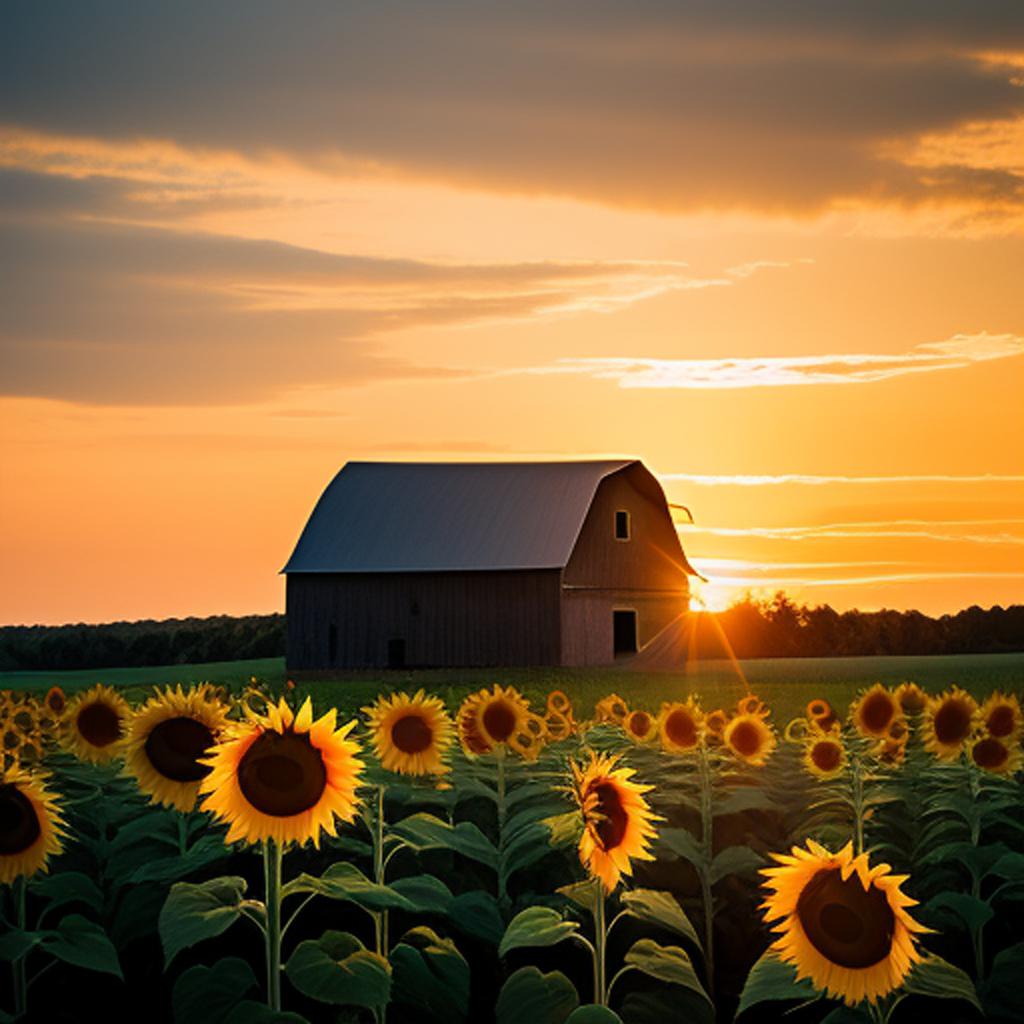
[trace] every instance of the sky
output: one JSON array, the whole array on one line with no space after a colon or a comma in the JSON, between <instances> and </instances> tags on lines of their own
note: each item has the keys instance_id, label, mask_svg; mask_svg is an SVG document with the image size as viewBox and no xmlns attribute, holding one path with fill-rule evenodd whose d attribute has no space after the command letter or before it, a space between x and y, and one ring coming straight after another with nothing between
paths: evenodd
<instances>
[{"instance_id":1,"label":"sky","mask_svg":"<svg viewBox=\"0 0 1024 1024\"><path fill-rule=\"evenodd\" d=\"M55 623L284 610L283 566L318 495L346 460L493 460L640 457L695 520L678 528L707 608L784 589L800 603L945 612L1024 600L1024 7L1013 2L682 0L392 3L9 3L0 21L0 623Z\"/></svg>"}]
</instances>

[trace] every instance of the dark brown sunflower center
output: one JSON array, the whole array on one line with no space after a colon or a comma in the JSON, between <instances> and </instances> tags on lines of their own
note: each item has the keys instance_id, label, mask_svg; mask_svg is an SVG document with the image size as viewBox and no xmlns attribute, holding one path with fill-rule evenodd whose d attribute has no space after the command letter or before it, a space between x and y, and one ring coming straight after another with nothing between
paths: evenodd
<instances>
[{"instance_id":1,"label":"dark brown sunflower center","mask_svg":"<svg viewBox=\"0 0 1024 1024\"><path fill-rule=\"evenodd\" d=\"M161 721L150 732L145 743L145 752L151 764L164 777L177 782L196 782L209 774L211 768L196 761L215 743L213 733L206 725L190 717L182 716Z\"/></svg>"},{"instance_id":2,"label":"dark brown sunflower center","mask_svg":"<svg viewBox=\"0 0 1024 1024\"><path fill-rule=\"evenodd\" d=\"M869 731L878 733L887 729L894 715L895 711L893 704L887 694L877 693L866 698L862 706L861 713L862 720L865 726Z\"/></svg>"},{"instance_id":3,"label":"dark brown sunflower center","mask_svg":"<svg viewBox=\"0 0 1024 1024\"><path fill-rule=\"evenodd\" d=\"M516 729L517 717L514 709L509 702L499 699L490 702L485 709L482 716L483 725L488 735L498 742L506 742L512 736Z\"/></svg>"},{"instance_id":4,"label":"dark brown sunflower center","mask_svg":"<svg viewBox=\"0 0 1024 1024\"><path fill-rule=\"evenodd\" d=\"M914 690L906 690L900 697L900 704L904 711L917 711L922 709L924 705L923 696L920 691Z\"/></svg>"},{"instance_id":5,"label":"dark brown sunflower center","mask_svg":"<svg viewBox=\"0 0 1024 1024\"><path fill-rule=\"evenodd\" d=\"M83 738L95 747L105 747L117 741L121 734L121 719L115 709L104 703L95 702L87 705L80 710L76 719L77 730Z\"/></svg>"},{"instance_id":6,"label":"dark brown sunflower center","mask_svg":"<svg viewBox=\"0 0 1024 1024\"><path fill-rule=\"evenodd\" d=\"M941 705L934 717L934 729L936 737L941 743L948 744L960 742L966 738L970 732L971 724L971 714L969 708L960 700L948 700Z\"/></svg>"},{"instance_id":7,"label":"dark brown sunflower center","mask_svg":"<svg viewBox=\"0 0 1024 1024\"><path fill-rule=\"evenodd\" d=\"M808 939L817 950L831 962L845 968L860 969L872 966L890 956L895 925L895 917L885 892L872 885L866 892L855 873L843 882L839 869L827 869L818 872L806 885L797 902L797 915Z\"/></svg>"},{"instance_id":8,"label":"dark brown sunflower center","mask_svg":"<svg viewBox=\"0 0 1024 1024\"><path fill-rule=\"evenodd\" d=\"M50 710L58 714L64 710L65 704L65 698L63 692L56 690L52 690L46 695L45 703Z\"/></svg>"},{"instance_id":9,"label":"dark brown sunflower center","mask_svg":"<svg viewBox=\"0 0 1024 1024\"><path fill-rule=\"evenodd\" d=\"M811 717L818 718L825 716L829 711L828 706L822 701L814 701L809 706L809 712Z\"/></svg>"},{"instance_id":10,"label":"dark brown sunflower center","mask_svg":"<svg viewBox=\"0 0 1024 1024\"><path fill-rule=\"evenodd\" d=\"M260 736L243 756L238 767L239 785L244 796L258 811L272 816L287 817L301 813L316 805L326 788L327 774L321 753L311 742L307 733L298 734L288 731L281 733L270 731Z\"/></svg>"},{"instance_id":11,"label":"dark brown sunflower center","mask_svg":"<svg viewBox=\"0 0 1024 1024\"><path fill-rule=\"evenodd\" d=\"M730 745L739 753L744 756L752 756L759 751L761 744L761 738L760 733L756 726L750 721L742 721L736 725L729 738Z\"/></svg>"},{"instance_id":12,"label":"dark brown sunflower center","mask_svg":"<svg viewBox=\"0 0 1024 1024\"><path fill-rule=\"evenodd\" d=\"M641 737L646 736L650 730L651 726L651 717L645 712L640 711L632 713L628 720L630 729L634 735Z\"/></svg>"},{"instance_id":13,"label":"dark brown sunflower center","mask_svg":"<svg viewBox=\"0 0 1024 1024\"><path fill-rule=\"evenodd\" d=\"M1013 708L1007 705L999 705L992 710L987 719L986 726L991 735L997 737L1006 737L1012 733L1015 723L1015 717Z\"/></svg>"},{"instance_id":14,"label":"dark brown sunflower center","mask_svg":"<svg viewBox=\"0 0 1024 1024\"><path fill-rule=\"evenodd\" d=\"M21 734L12 727L7 727L3 733L3 748L6 750L13 750L19 747L21 743Z\"/></svg>"},{"instance_id":15,"label":"dark brown sunflower center","mask_svg":"<svg viewBox=\"0 0 1024 1024\"><path fill-rule=\"evenodd\" d=\"M687 747L695 745L697 741L697 727L692 715L684 709L677 709L669 713L665 720L665 732L671 742L678 746Z\"/></svg>"},{"instance_id":16,"label":"dark brown sunflower center","mask_svg":"<svg viewBox=\"0 0 1024 1024\"><path fill-rule=\"evenodd\" d=\"M0 788L0 855L8 856L18 854L30 848L40 836L40 824L33 804L17 786L12 784L2 784Z\"/></svg>"},{"instance_id":17,"label":"dark brown sunflower center","mask_svg":"<svg viewBox=\"0 0 1024 1024\"><path fill-rule=\"evenodd\" d=\"M841 750L836 743L829 741L821 741L814 745L811 752L811 758L816 767L824 771L831 771L839 766L841 759Z\"/></svg>"},{"instance_id":18,"label":"dark brown sunflower center","mask_svg":"<svg viewBox=\"0 0 1024 1024\"><path fill-rule=\"evenodd\" d=\"M1002 767L1007 761L1009 754L1007 747L996 738L985 738L974 745L971 754L973 760L979 767L990 770Z\"/></svg>"},{"instance_id":19,"label":"dark brown sunflower center","mask_svg":"<svg viewBox=\"0 0 1024 1024\"><path fill-rule=\"evenodd\" d=\"M410 714L404 716L396 721L392 728L391 733L392 742L402 753L411 755L421 753L430 747L433 739L433 733L420 714Z\"/></svg>"},{"instance_id":20,"label":"dark brown sunflower center","mask_svg":"<svg viewBox=\"0 0 1024 1024\"><path fill-rule=\"evenodd\" d=\"M618 790L613 783L603 782L597 784L592 791L597 795L596 813L601 816L596 826L599 841L606 852L619 846L625 835L628 823L628 815L623 806Z\"/></svg>"}]
</instances>

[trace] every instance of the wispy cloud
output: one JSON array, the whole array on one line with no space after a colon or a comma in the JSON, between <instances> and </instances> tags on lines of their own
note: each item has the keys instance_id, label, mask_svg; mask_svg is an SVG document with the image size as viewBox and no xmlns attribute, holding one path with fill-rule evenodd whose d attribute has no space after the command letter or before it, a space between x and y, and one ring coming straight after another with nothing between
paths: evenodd
<instances>
[{"instance_id":1,"label":"wispy cloud","mask_svg":"<svg viewBox=\"0 0 1024 1024\"><path fill-rule=\"evenodd\" d=\"M675 473L659 473L660 480L686 482L694 485L711 487L724 486L746 487L794 485L821 486L838 484L857 485L880 485L937 483L948 484L1015 484L1024 483L1024 474L917 474L868 476L795 474L762 475L740 474L722 475Z\"/></svg>"},{"instance_id":2,"label":"wispy cloud","mask_svg":"<svg viewBox=\"0 0 1024 1024\"><path fill-rule=\"evenodd\" d=\"M528 368L525 372L533 374L569 374L616 381L623 388L676 389L728 389L806 385L872 383L912 374L961 369L979 363L1016 357L1024 354L1024 337L1012 334L957 334L946 340L921 344L903 354L858 353L764 357L738 357L707 359L671 359L636 357L601 357L565 358L547 366Z\"/></svg>"},{"instance_id":3,"label":"wispy cloud","mask_svg":"<svg viewBox=\"0 0 1024 1024\"><path fill-rule=\"evenodd\" d=\"M831 524L807 526L751 527L714 527L680 524L678 530L686 535L703 534L722 537L750 537L769 540L800 541L811 539L871 540L882 539L917 539L962 544L1003 545L1024 545L1024 537L1004 530L997 533L966 532L947 528L956 525L971 525L1020 524L1024 519L984 520L937 522L910 520Z\"/></svg>"},{"instance_id":4,"label":"wispy cloud","mask_svg":"<svg viewBox=\"0 0 1024 1024\"><path fill-rule=\"evenodd\" d=\"M951 580L1020 579L1020 573L1000 571L938 571L864 575L844 577L819 578L800 576L773 576L769 579L755 576L717 576L712 581L739 587L763 587L767 584L774 588L782 589L797 587L830 587L881 584L912 583Z\"/></svg>"}]
</instances>

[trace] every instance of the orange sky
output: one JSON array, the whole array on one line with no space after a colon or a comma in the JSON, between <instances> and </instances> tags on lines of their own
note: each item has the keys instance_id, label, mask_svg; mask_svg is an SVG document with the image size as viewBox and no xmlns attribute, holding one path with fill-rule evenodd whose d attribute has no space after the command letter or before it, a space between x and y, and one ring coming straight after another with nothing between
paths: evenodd
<instances>
[{"instance_id":1,"label":"orange sky","mask_svg":"<svg viewBox=\"0 0 1024 1024\"><path fill-rule=\"evenodd\" d=\"M0 482L0 623L65 622L282 610L282 567L320 490L345 460L641 457L697 521L679 530L712 607L748 589L843 607L915 607L931 613L1024 601L1024 12L1011 5L889 8L655 3L471 6L357 8L311 3L300 18L278 4L232 12L231 6L21 8L0 38Z\"/></svg>"}]
</instances>

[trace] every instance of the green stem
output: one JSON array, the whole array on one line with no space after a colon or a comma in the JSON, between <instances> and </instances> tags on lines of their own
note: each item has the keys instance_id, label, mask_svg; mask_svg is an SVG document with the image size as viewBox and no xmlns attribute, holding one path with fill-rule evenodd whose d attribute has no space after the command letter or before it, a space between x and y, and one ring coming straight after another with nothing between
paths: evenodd
<instances>
[{"instance_id":1,"label":"green stem","mask_svg":"<svg viewBox=\"0 0 1024 1024\"><path fill-rule=\"evenodd\" d=\"M499 860L498 883L498 896L499 902L503 902L507 899L504 865L504 831L507 814L506 801L506 750L504 744L499 744L495 749L496 765L497 814Z\"/></svg>"},{"instance_id":2,"label":"green stem","mask_svg":"<svg viewBox=\"0 0 1024 1024\"><path fill-rule=\"evenodd\" d=\"M981 796L977 773L969 768L969 779L972 808L974 812L971 822L971 843L976 849L980 843L981 821L981 815L979 807ZM983 924L971 928L971 934L975 963L975 980L979 987L985 977L984 963ZM972 895L976 900L981 901L981 878L972 869Z\"/></svg>"},{"instance_id":3,"label":"green stem","mask_svg":"<svg viewBox=\"0 0 1024 1024\"><path fill-rule=\"evenodd\" d=\"M384 803L385 788L382 784L377 786L373 836L374 856L374 880L379 885L384 885L386 864L384 851L385 801ZM382 956L387 956L388 948L388 910L381 910L375 916L375 932L376 952Z\"/></svg>"},{"instance_id":4,"label":"green stem","mask_svg":"<svg viewBox=\"0 0 1024 1024\"><path fill-rule=\"evenodd\" d=\"M185 856L188 846L188 817L184 814L178 813L177 818L178 838L179 856Z\"/></svg>"},{"instance_id":5,"label":"green stem","mask_svg":"<svg viewBox=\"0 0 1024 1024\"><path fill-rule=\"evenodd\" d=\"M701 746L699 756L699 769L701 793L701 819L702 835L701 839L702 863L700 873L704 919L704 954L707 978L707 989L710 997L714 999L714 910L712 889L709 872L713 857L713 824L711 774L706 748Z\"/></svg>"},{"instance_id":6,"label":"green stem","mask_svg":"<svg viewBox=\"0 0 1024 1024\"><path fill-rule=\"evenodd\" d=\"M19 1018L27 1013L26 953L12 962L13 973L15 1006L15 1018ZM27 880L23 874L15 880L13 890L16 907L16 921L18 929L23 932L27 930L27 917L26 902Z\"/></svg>"},{"instance_id":7,"label":"green stem","mask_svg":"<svg viewBox=\"0 0 1024 1024\"><path fill-rule=\"evenodd\" d=\"M264 843L264 852L265 896L267 920L266 935L267 1004L271 1010L281 1011L281 889L282 847L275 840L267 839Z\"/></svg>"},{"instance_id":8,"label":"green stem","mask_svg":"<svg viewBox=\"0 0 1024 1024\"><path fill-rule=\"evenodd\" d=\"M605 1006L607 997L606 984L606 955L607 933L605 920L606 914L606 899L601 879L595 879L596 892L595 897L595 976L594 983L595 995L594 999L597 1005Z\"/></svg>"},{"instance_id":9,"label":"green stem","mask_svg":"<svg viewBox=\"0 0 1024 1024\"><path fill-rule=\"evenodd\" d=\"M854 754L851 758L851 795L853 806L855 856L860 856L864 850L863 791L863 780L859 755Z\"/></svg>"}]
</instances>

